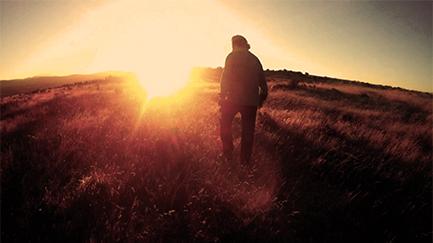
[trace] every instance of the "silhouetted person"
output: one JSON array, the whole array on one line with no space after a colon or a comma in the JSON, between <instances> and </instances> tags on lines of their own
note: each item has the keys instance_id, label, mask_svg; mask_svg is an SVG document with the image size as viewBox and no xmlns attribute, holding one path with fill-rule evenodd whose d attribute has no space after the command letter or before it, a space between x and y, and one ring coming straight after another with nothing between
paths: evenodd
<instances>
[{"instance_id":1,"label":"silhouetted person","mask_svg":"<svg viewBox=\"0 0 433 243\"><path fill-rule=\"evenodd\" d=\"M227 56L224 69L221 78L221 90L220 94L221 116L220 133L223 146L223 153L226 159L231 160L233 156L232 122L235 115L239 112L241 116L242 135L241 142L241 163L248 164L250 161L254 139L255 124L257 108L261 106L268 94L268 90L262 66L258 58L248 50L251 48L244 36L237 35L232 37L232 52Z\"/></svg>"}]
</instances>

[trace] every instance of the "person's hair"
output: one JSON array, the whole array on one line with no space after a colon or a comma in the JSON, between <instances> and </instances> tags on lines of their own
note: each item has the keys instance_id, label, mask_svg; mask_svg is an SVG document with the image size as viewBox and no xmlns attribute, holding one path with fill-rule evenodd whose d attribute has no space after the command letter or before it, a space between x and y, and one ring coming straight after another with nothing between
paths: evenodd
<instances>
[{"instance_id":1,"label":"person's hair","mask_svg":"<svg viewBox=\"0 0 433 243\"><path fill-rule=\"evenodd\" d=\"M232 47L235 48L244 48L249 49L250 47L246 38L240 35L236 35L232 37Z\"/></svg>"}]
</instances>

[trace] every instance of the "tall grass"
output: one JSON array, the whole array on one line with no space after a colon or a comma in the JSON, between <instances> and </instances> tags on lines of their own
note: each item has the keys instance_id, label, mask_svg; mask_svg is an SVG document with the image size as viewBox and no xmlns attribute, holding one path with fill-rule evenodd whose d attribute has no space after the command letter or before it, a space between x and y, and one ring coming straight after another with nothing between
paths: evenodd
<instances>
[{"instance_id":1,"label":"tall grass","mask_svg":"<svg viewBox=\"0 0 433 243\"><path fill-rule=\"evenodd\" d=\"M218 84L197 82L175 98L146 101L135 85L128 82L113 83L91 83L52 89L43 92L1 98L1 139L2 239L6 242L37 241L102 242L227 241L357 242L431 242L431 197L432 111L424 104L431 104L431 98L412 96L415 102L388 98L381 94L375 96L344 92L341 88L301 87L293 90L274 89L258 115L253 166L246 169L236 163L228 164L220 159L220 143L218 133L219 110L217 104ZM239 118L235 118L235 141L239 145L240 133Z\"/></svg>"}]
</instances>

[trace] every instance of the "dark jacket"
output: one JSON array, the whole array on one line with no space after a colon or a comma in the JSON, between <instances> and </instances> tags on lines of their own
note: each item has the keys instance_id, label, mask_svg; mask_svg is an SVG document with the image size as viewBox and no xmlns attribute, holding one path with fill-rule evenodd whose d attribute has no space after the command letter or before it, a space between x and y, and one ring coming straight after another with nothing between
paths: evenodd
<instances>
[{"instance_id":1,"label":"dark jacket","mask_svg":"<svg viewBox=\"0 0 433 243\"><path fill-rule=\"evenodd\" d=\"M221 102L228 101L234 104L254 106L260 106L262 102L266 99L268 90L264 73L262 66L258 58L253 54L247 50L238 50L232 52L227 56L224 69L221 78L221 98L220 96Z\"/></svg>"}]
</instances>

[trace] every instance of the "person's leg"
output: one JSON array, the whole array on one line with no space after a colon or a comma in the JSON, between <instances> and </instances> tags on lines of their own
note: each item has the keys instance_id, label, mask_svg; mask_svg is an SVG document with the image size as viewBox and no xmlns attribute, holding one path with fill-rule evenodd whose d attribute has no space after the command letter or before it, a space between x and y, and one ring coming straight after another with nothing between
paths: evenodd
<instances>
[{"instance_id":1,"label":"person's leg","mask_svg":"<svg viewBox=\"0 0 433 243\"><path fill-rule=\"evenodd\" d=\"M256 116L257 108L256 106L243 106L241 110L242 129L241 150L241 162L247 165L250 161L251 156L253 147Z\"/></svg>"},{"instance_id":2,"label":"person's leg","mask_svg":"<svg viewBox=\"0 0 433 243\"><path fill-rule=\"evenodd\" d=\"M223 147L223 153L226 158L230 160L232 159L234 146L233 144L232 131L232 122L236 113L237 113L237 110L235 106L231 104L223 104L221 107L220 133L221 138Z\"/></svg>"}]
</instances>

